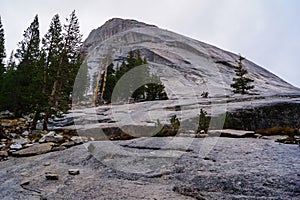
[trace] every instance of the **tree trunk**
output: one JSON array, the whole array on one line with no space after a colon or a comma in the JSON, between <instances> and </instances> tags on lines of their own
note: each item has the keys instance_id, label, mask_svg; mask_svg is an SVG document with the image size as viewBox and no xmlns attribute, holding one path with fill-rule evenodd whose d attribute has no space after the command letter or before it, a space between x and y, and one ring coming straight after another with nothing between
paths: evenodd
<instances>
[{"instance_id":1,"label":"tree trunk","mask_svg":"<svg viewBox=\"0 0 300 200\"><path fill-rule=\"evenodd\" d=\"M37 122L40 114L41 113L36 111L33 118L33 121L30 128L31 130L35 130L36 128Z\"/></svg>"},{"instance_id":2,"label":"tree trunk","mask_svg":"<svg viewBox=\"0 0 300 200\"><path fill-rule=\"evenodd\" d=\"M62 90L62 81L60 81L58 85L58 88L57 93L60 94ZM59 103L59 99L56 99L55 104L55 108L58 109Z\"/></svg>"},{"instance_id":3,"label":"tree trunk","mask_svg":"<svg viewBox=\"0 0 300 200\"><path fill-rule=\"evenodd\" d=\"M48 125L49 113L47 110L44 117L43 128L43 130L47 130L48 129Z\"/></svg>"}]
</instances>

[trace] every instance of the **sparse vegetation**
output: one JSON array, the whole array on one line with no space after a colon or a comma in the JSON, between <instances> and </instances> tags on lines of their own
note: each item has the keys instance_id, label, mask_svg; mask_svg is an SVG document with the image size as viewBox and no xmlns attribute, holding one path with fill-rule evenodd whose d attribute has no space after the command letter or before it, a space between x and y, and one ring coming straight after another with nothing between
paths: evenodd
<instances>
[{"instance_id":1,"label":"sparse vegetation","mask_svg":"<svg viewBox=\"0 0 300 200\"><path fill-rule=\"evenodd\" d=\"M257 133L261 135L269 136L274 135L285 135L293 137L298 134L299 134L299 129L297 128L293 128L288 126L284 126L282 127L278 126L276 127L265 129L261 129L254 131Z\"/></svg>"},{"instance_id":2,"label":"sparse vegetation","mask_svg":"<svg viewBox=\"0 0 300 200\"><path fill-rule=\"evenodd\" d=\"M34 140L37 141L42 138L42 137L44 133L43 131L37 130L39 131L35 131L28 136L28 139L32 141Z\"/></svg>"},{"instance_id":3,"label":"sparse vegetation","mask_svg":"<svg viewBox=\"0 0 300 200\"><path fill-rule=\"evenodd\" d=\"M173 130L177 130L175 131L177 132L180 126L180 122L176 115L172 115L170 118L170 120L171 126Z\"/></svg>"},{"instance_id":4,"label":"sparse vegetation","mask_svg":"<svg viewBox=\"0 0 300 200\"><path fill-rule=\"evenodd\" d=\"M203 91L201 95L203 98L208 98L209 93L204 91Z\"/></svg>"},{"instance_id":5,"label":"sparse vegetation","mask_svg":"<svg viewBox=\"0 0 300 200\"><path fill-rule=\"evenodd\" d=\"M255 131L256 133L264 136L281 135L287 136L286 138L278 139L275 141L278 142L288 144L299 144L300 146L300 137L299 139L300 133L298 128L293 128L288 126L284 126L282 127L278 126L276 127L275 127L267 129L260 129ZM299 137L296 137L297 136Z\"/></svg>"},{"instance_id":6,"label":"sparse vegetation","mask_svg":"<svg viewBox=\"0 0 300 200\"><path fill-rule=\"evenodd\" d=\"M160 137L175 136L177 133L179 129L180 125L180 121L175 114L170 117L170 125L164 125L160 124L159 119L158 122L156 124L157 129L155 130L158 130L158 133L153 136L158 137Z\"/></svg>"}]
</instances>

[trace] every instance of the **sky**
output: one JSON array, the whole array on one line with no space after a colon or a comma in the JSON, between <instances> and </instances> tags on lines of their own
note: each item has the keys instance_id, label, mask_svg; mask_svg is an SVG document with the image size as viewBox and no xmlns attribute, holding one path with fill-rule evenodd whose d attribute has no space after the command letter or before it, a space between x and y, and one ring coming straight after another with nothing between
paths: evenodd
<instances>
[{"instance_id":1,"label":"sky","mask_svg":"<svg viewBox=\"0 0 300 200\"><path fill-rule=\"evenodd\" d=\"M300 4L300 0L125 0L21 0L0 0L0 14L5 33L6 52L9 57L11 51L17 49L17 43L23 39L23 34L33 20L37 13L39 17L41 37L47 32L51 19L55 14L59 14L63 24L72 11L75 10L79 19L81 34L82 32L84 40L92 30L98 28L108 20L115 17L138 20L146 23L156 25L161 28L175 32L241 55L272 72L286 81L300 88L300 13L299 15Z\"/></svg>"}]
</instances>

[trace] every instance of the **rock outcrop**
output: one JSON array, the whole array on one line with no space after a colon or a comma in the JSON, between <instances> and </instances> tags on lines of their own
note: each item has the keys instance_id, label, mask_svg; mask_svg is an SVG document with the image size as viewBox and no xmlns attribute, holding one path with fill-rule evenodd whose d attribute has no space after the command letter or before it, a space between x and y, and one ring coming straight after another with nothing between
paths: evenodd
<instances>
[{"instance_id":1,"label":"rock outcrop","mask_svg":"<svg viewBox=\"0 0 300 200\"><path fill-rule=\"evenodd\" d=\"M220 137L196 138L187 138L169 137L167 138L141 138L128 141L97 141L73 147L64 151L52 152L32 157L13 158L0 163L1 190L0 199L6 200L11 199L151 199L183 199L187 200L200 199L299 199L300 193L299 159L300 159L299 147L295 145L283 145L270 140L262 140L250 138L240 138L236 139Z\"/></svg>"},{"instance_id":2,"label":"rock outcrop","mask_svg":"<svg viewBox=\"0 0 300 200\"><path fill-rule=\"evenodd\" d=\"M161 77L161 79L166 86L168 95L170 99L185 97L186 98L192 98L194 91L200 95L204 91L208 92L210 97L217 96L223 96L231 94L231 90L230 85L235 74L233 68L237 63L238 55L232 53L213 46L157 27L133 20L115 18L108 21L102 26L97 29L92 31L84 43L87 55L87 61L90 81L88 89L89 94L92 95L95 90L97 76L99 71L103 72L110 63L114 63L116 67L119 63L119 65L125 60L130 50L140 50L142 55L147 58L151 71ZM300 92L298 88L294 87L268 71L248 60L244 60L243 65L249 72L249 77L254 80L255 89L253 92L263 95L284 93L288 94Z\"/></svg>"},{"instance_id":3,"label":"rock outcrop","mask_svg":"<svg viewBox=\"0 0 300 200\"><path fill-rule=\"evenodd\" d=\"M162 125L170 123L170 116L176 115L181 121L180 134L196 132L198 124L197 119L200 109L204 109L212 117L211 128L220 129L224 128L224 118L226 113L233 119L231 124L227 124L227 128L235 129L252 130L263 128L270 128L281 124L294 127L299 125L299 115L300 89L293 86L263 68L248 60L243 60L243 65L249 72L248 77L254 80L254 92L258 95L245 95L233 94L230 85L235 74L233 69L239 56L211 45L150 25L133 20L111 19L99 28L92 31L84 43L88 72L88 83L85 91L73 91L74 98L72 111L67 117L71 123L73 118L75 123L67 128L77 128L80 135L90 135L95 138L106 138L104 130L108 128L120 129L127 134L129 127L147 127L137 132L152 136L156 134L148 130L148 126L153 128L158 120ZM112 98L112 104L95 108L94 96L96 87L99 80L99 74L104 73L107 66L111 63L116 67L126 60L129 51L136 51L139 49L143 57L147 57L150 72L159 76L164 86L170 100L161 101L133 103L123 102L118 102L116 98ZM126 82L119 81L113 94L118 96L119 86L126 86ZM201 96L203 92L208 94L206 99ZM128 136L137 136L133 130ZM81 84L79 77L76 84ZM135 74L135 76L127 76L132 78L141 74ZM273 108L278 111L270 112Z\"/></svg>"}]
</instances>

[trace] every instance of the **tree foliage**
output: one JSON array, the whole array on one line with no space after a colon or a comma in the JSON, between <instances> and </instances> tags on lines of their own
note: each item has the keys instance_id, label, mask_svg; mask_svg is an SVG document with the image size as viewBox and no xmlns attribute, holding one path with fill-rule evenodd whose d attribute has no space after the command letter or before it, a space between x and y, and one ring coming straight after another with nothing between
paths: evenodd
<instances>
[{"instance_id":1,"label":"tree foliage","mask_svg":"<svg viewBox=\"0 0 300 200\"><path fill-rule=\"evenodd\" d=\"M246 58L244 58L241 56L240 56L238 61L238 65L234 67L236 68L234 70L235 72L237 77L235 78L233 78L234 83L231 84L232 89L233 87L233 92L235 93L244 94L250 94L250 90L254 89L254 86L249 84L252 82L254 82L255 81L247 77L244 76L248 74L248 72L243 66L242 61Z\"/></svg>"},{"instance_id":2,"label":"tree foliage","mask_svg":"<svg viewBox=\"0 0 300 200\"><path fill-rule=\"evenodd\" d=\"M209 126L211 118L208 115L207 117L207 112L205 110L201 109L200 112L199 117L198 130L197 132L205 131L203 132L207 133Z\"/></svg>"},{"instance_id":3,"label":"tree foliage","mask_svg":"<svg viewBox=\"0 0 300 200\"><path fill-rule=\"evenodd\" d=\"M24 32L22 41L18 43L18 48L15 54L10 57L1 87L0 109L7 109L13 112L18 116L34 113L33 128L35 127L35 122L39 119L43 117L44 121L44 129L47 129L47 125L49 117L60 114L70 109L70 97L73 87L75 78L81 63L81 54L82 36L80 33L78 20L74 10L66 20L66 24L62 26L58 15L54 16L50 24L48 31L42 39L42 42L40 38L38 16L36 15L33 21L28 28ZM0 26L0 34L2 27Z\"/></svg>"},{"instance_id":4,"label":"tree foliage","mask_svg":"<svg viewBox=\"0 0 300 200\"><path fill-rule=\"evenodd\" d=\"M9 69L5 75L5 80L3 80L3 84L1 90L2 95L5 97L1 99L1 109L7 109L14 112L16 116L29 113L36 109L40 93L39 93L41 85L40 72L40 52L39 48L40 42L40 38L38 16L36 15L33 21L30 25L24 32L22 41L18 43L18 48L15 56L17 60L17 65L11 56L8 66L8 70Z\"/></svg>"},{"instance_id":5,"label":"tree foliage","mask_svg":"<svg viewBox=\"0 0 300 200\"><path fill-rule=\"evenodd\" d=\"M5 46L4 29L2 24L1 17L0 18L0 84L1 86L1 82L3 78L3 76L5 72L5 65L4 60L6 56L5 47Z\"/></svg>"},{"instance_id":6,"label":"tree foliage","mask_svg":"<svg viewBox=\"0 0 300 200\"><path fill-rule=\"evenodd\" d=\"M134 88L136 87L134 81L129 81L126 86L129 92L133 96L131 96L134 101L142 101L163 100L168 99L164 86L160 80L159 77L151 74L150 73L147 67L143 67L138 77L133 74L129 73L126 75L131 76L136 76L127 78L133 80L137 80L137 82L148 82L144 80L150 80L150 83L143 85L136 89ZM121 77L128 72L138 66L141 66L147 64L146 58L142 58L139 50L135 51L130 51L128 54L127 59L122 62L121 66L117 66L114 70L114 65L110 64L105 70L101 77L100 84L100 91L103 91L102 97L104 101L109 102L111 101L111 96L116 84ZM119 95L124 91L118 91Z\"/></svg>"}]
</instances>

